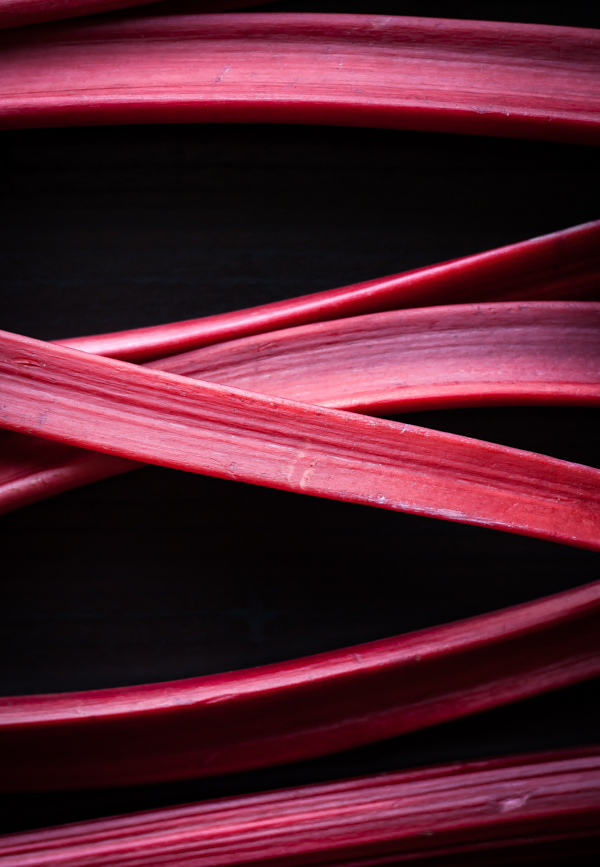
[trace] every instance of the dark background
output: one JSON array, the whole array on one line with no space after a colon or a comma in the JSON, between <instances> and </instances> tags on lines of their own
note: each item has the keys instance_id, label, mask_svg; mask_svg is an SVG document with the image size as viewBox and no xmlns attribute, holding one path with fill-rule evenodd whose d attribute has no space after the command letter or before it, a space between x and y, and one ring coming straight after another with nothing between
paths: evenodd
<instances>
[{"instance_id":1,"label":"dark background","mask_svg":"<svg viewBox=\"0 0 600 867\"><path fill-rule=\"evenodd\" d=\"M191 318L343 285L488 249L597 218L600 187L597 151L585 147L411 132L317 127L203 125L10 131L0 133L0 327L44 340ZM482 529L269 490L150 467L57 497L0 519L0 689L4 695L86 689L165 680L256 665L375 639L521 602L599 578L597 554ZM111 791L13 796L0 799L1 830L8 831L210 797L452 760L598 742L600 684L595 681L485 714L325 759L215 779ZM405 420L598 466L599 412L595 409L517 408L442 411L405 415ZM600 26L597 4L446 2L369 3L278 3L264 9L391 13Z\"/></svg>"}]
</instances>

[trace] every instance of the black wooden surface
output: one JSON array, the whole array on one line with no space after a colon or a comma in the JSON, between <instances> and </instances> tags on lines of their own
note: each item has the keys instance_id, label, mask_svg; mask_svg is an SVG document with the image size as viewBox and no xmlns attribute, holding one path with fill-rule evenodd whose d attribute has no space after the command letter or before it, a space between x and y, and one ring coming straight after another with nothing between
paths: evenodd
<instances>
[{"instance_id":1,"label":"black wooden surface","mask_svg":"<svg viewBox=\"0 0 600 867\"><path fill-rule=\"evenodd\" d=\"M3 328L45 339L153 324L234 309L363 280L494 247L597 218L600 187L597 151L583 147L471 137L354 129L232 125L99 128L2 132L0 136L0 323ZM198 477L159 468L149 468L57 497L0 519L0 641L2 694L45 692L142 683L244 667L348 645L483 612L600 578L596 554L502 533ZM205 781L113 791L12 796L0 802L1 828L6 831L228 794L450 760L597 742L600 722L599 682L592 682L465 720L317 761ZM407 421L484 438L598 466L598 410L520 408L458 410L405 415ZM596 25L596 8L571 3L561 11L532 4L448 3L328 4L275 4L273 8L319 11L363 11Z\"/></svg>"}]
</instances>

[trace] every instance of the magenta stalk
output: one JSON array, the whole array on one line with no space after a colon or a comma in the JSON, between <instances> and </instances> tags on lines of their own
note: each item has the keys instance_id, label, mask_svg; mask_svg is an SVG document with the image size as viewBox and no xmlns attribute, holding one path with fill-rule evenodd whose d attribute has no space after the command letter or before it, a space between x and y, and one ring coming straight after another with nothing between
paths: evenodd
<instances>
[{"instance_id":1,"label":"magenta stalk","mask_svg":"<svg viewBox=\"0 0 600 867\"><path fill-rule=\"evenodd\" d=\"M600 141L600 33L594 30L540 25L337 14L232 13L224 15L157 16L61 24L46 28L14 30L4 35L0 65L0 125L8 128L90 124L178 122L261 122L348 125L518 137L598 145Z\"/></svg>"}]
</instances>

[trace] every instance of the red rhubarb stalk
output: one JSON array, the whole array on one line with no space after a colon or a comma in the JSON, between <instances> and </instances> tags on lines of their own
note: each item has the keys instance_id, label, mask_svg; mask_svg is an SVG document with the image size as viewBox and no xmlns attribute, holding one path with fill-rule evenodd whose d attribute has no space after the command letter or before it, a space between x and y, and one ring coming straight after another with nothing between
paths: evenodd
<instances>
[{"instance_id":1,"label":"red rhubarb stalk","mask_svg":"<svg viewBox=\"0 0 600 867\"><path fill-rule=\"evenodd\" d=\"M41 830L0 838L0 864L4 867L87 867L93 865L152 867L168 864L174 867L277 864L281 867L321 864L368 865L415 863L513 864L563 856L567 864L577 855L596 854L600 848L600 749L591 747L426 768L206 802Z\"/></svg>"},{"instance_id":2,"label":"red rhubarb stalk","mask_svg":"<svg viewBox=\"0 0 600 867\"><path fill-rule=\"evenodd\" d=\"M191 15L61 24L31 32L24 29L4 35L0 62L0 125L8 127L67 125L102 123L209 122L276 122L351 125L521 137L592 144L600 144L600 31L554 26L338 14L233 13L225 15Z\"/></svg>"},{"instance_id":3,"label":"red rhubarb stalk","mask_svg":"<svg viewBox=\"0 0 600 867\"><path fill-rule=\"evenodd\" d=\"M380 313L292 328L221 344L150 363L151 367L190 377L322 406L380 415L409 411L472 405L527 404L600 405L600 303L524 302L433 307Z\"/></svg>"},{"instance_id":4,"label":"red rhubarb stalk","mask_svg":"<svg viewBox=\"0 0 600 867\"><path fill-rule=\"evenodd\" d=\"M499 706L599 675L598 632L600 625L600 582L546 598L465 620L367 644L262 667L166 683L77 693L0 698L0 788L6 791L47 790L137 784L214 775L311 758L373 742Z\"/></svg>"},{"instance_id":5,"label":"red rhubarb stalk","mask_svg":"<svg viewBox=\"0 0 600 867\"><path fill-rule=\"evenodd\" d=\"M28 832L0 838L0 865L6 867L86 867L91 864L115 867L156 867L167 864L177 867L225 867L229 865L276 865L283 867L320 864L369 865L409 863L441 864L454 863L497 864L564 855L566 863L577 854L597 853L600 848L600 747L581 748L444 765L235 797Z\"/></svg>"},{"instance_id":6,"label":"red rhubarb stalk","mask_svg":"<svg viewBox=\"0 0 600 867\"><path fill-rule=\"evenodd\" d=\"M435 407L498 404L600 404L600 303L522 302L517 304L463 305L381 313L299 327L233 341L154 362L150 366L177 374L271 395L370 414L382 414ZM138 463L4 430L0 435L0 514L75 487L139 467Z\"/></svg>"},{"instance_id":7,"label":"red rhubarb stalk","mask_svg":"<svg viewBox=\"0 0 600 867\"><path fill-rule=\"evenodd\" d=\"M135 460L297 492L490 527L600 551L600 470L506 447L422 428L257 394L84 353L0 331L0 424L8 429Z\"/></svg>"},{"instance_id":8,"label":"red rhubarb stalk","mask_svg":"<svg viewBox=\"0 0 600 867\"><path fill-rule=\"evenodd\" d=\"M577 854L596 853L600 848L600 747L566 750L459 763L223 799L28 832L0 838L0 864L4 867L85 867L92 865L155 867L166 864L176 867L223 867L227 865L276 865L283 867L320 864L363 865L418 863L503 864L565 856L565 864Z\"/></svg>"},{"instance_id":9,"label":"red rhubarb stalk","mask_svg":"<svg viewBox=\"0 0 600 867\"><path fill-rule=\"evenodd\" d=\"M583 300L600 298L600 220L544 236L444 263L385 278L247 309L194 320L155 326L116 333L66 339L57 342L77 349L130 361L146 361L192 350L203 346L292 326L386 310L440 304L513 300Z\"/></svg>"},{"instance_id":10,"label":"red rhubarb stalk","mask_svg":"<svg viewBox=\"0 0 600 867\"><path fill-rule=\"evenodd\" d=\"M558 751L444 765L187 805L33 831L0 838L1 867L102 865L148 867L164 864L213 866L274 864L292 867L317 863L371 865L406 862L447 863L446 859L468 856L468 864L508 863L551 855L597 852L600 845L600 747Z\"/></svg>"}]
</instances>

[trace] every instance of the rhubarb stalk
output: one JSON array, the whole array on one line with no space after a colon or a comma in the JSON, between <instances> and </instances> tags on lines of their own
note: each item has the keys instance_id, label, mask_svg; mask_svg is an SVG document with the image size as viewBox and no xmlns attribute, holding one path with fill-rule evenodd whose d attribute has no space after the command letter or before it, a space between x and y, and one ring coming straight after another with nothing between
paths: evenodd
<instances>
[{"instance_id":1,"label":"rhubarb stalk","mask_svg":"<svg viewBox=\"0 0 600 867\"><path fill-rule=\"evenodd\" d=\"M233 13L222 15L161 16L62 24L30 31L24 28L4 35L0 62L0 126L29 127L102 123L211 122L275 122L350 125L520 137L588 144L600 144L600 33L594 30L554 26L340 14Z\"/></svg>"},{"instance_id":2,"label":"rhubarb stalk","mask_svg":"<svg viewBox=\"0 0 600 867\"><path fill-rule=\"evenodd\" d=\"M166 683L76 693L0 698L0 787L6 791L47 790L137 784L214 775L311 758L373 742L506 704L599 675L600 581L584 587L470 619L349 648L262 667Z\"/></svg>"},{"instance_id":3,"label":"rhubarb stalk","mask_svg":"<svg viewBox=\"0 0 600 867\"><path fill-rule=\"evenodd\" d=\"M171 867L225 867L229 865L276 865L283 867L320 864L365 865L424 863L508 864L564 855L566 864L577 854L597 853L600 843L600 748L591 747L431 767L211 801L34 831L0 838L0 864L4 867L86 867L90 865L150 867L167 864Z\"/></svg>"},{"instance_id":4,"label":"rhubarb stalk","mask_svg":"<svg viewBox=\"0 0 600 867\"><path fill-rule=\"evenodd\" d=\"M0 331L0 424L8 429L135 460L297 492L491 527L600 551L600 470L498 445L417 427L257 394L84 353Z\"/></svg>"},{"instance_id":5,"label":"rhubarb stalk","mask_svg":"<svg viewBox=\"0 0 600 867\"><path fill-rule=\"evenodd\" d=\"M600 401L600 303L524 302L515 304L462 305L380 313L288 329L229 342L150 363L153 368L270 395L369 414L381 414L449 406L526 403L599 405ZM138 467L138 463L4 430L0 435L0 514L81 485Z\"/></svg>"},{"instance_id":6,"label":"rhubarb stalk","mask_svg":"<svg viewBox=\"0 0 600 867\"><path fill-rule=\"evenodd\" d=\"M198 319L108 334L62 339L58 343L80 350L130 361L141 362L189 351L203 346L298 325L393 309L455 303L515 300L600 300L600 220L486 252L380 279L252 308Z\"/></svg>"}]
</instances>

